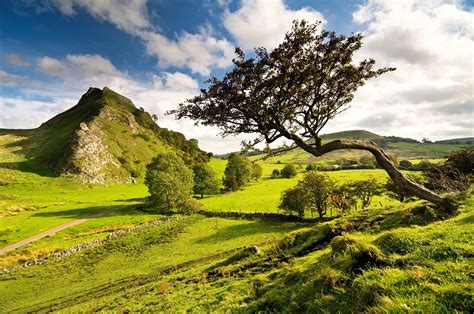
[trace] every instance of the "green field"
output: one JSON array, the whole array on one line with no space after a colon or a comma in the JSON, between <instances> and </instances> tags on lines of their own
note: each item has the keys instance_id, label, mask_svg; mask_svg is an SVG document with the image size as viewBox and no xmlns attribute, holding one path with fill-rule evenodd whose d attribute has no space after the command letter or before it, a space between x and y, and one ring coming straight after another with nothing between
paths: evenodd
<instances>
[{"instance_id":1,"label":"green field","mask_svg":"<svg viewBox=\"0 0 474 314\"><path fill-rule=\"evenodd\" d=\"M299 168L297 177L289 179L270 179L271 170L285 165L260 160L265 176L239 191L197 198L203 204L201 214L185 215L178 213L159 214L146 203L147 189L143 184L101 186L77 183L72 177L55 177L28 171L20 164L24 157L14 153L4 137L0 152L3 165L0 169L0 239L2 247L66 222L116 206L131 205L108 215L94 218L1 256L0 268L11 269L16 266L21 268L0 275L0 312L134 312L139 311L172 312L320 312L410 312L469 312L474 308L472 270L474 251L472 244L474 195L465 200L459 212L452 216L432 208L417 199L402 204L385 195L377 196L366 210L353 210L345 216L330 212L325 222L313 220L289 222L278 208L281 192L297 183L304 173L304 167ZM388 178L384 170L347 170L324 172L340 184L371 178L383 183ZM64 257L56 258L51 254L98 239L103 241ZM211 159L210 164L221 178L227 161L221 159ZM254 213L280 213L279 219L250 217ZM22 267L23 262L36 259L42 261L41 265ZM258 254L247 248L255 245L260 249ZM219 217L222 213L229 214L228 218Z\"/></svg>"}]
</instances>

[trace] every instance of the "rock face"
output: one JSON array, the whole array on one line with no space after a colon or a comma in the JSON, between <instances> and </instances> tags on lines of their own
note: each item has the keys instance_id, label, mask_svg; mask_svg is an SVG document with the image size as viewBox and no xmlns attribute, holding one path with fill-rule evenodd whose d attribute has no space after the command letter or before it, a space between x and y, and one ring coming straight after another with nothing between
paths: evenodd
<instances>
[{"instance_id":1,"label":"rock face","mask_svg":"<svg viewBox=\"0 0 474 314\"><path fill-rule=\"evenodd\" d=\"M81 181L89 183L133 183L144 178L146 166L157 153L164 150L175 150L186 162L203 161L208 159L207 154L198 148L195 141L188 141L182 134L161 128L156 124L149 114L142 109L135 107L131 100L105 87L103 89L91 88L83 95L77 105L45 122L40 128L31 131L33 135L29 140L29 155L31 160L45 167L52 169L59 175L66 174L75 176Z\"/></svg>"},{"instance_id":2,"label":"rock face","mask_svg":"<svg viewBox=\"0 0 474 314\"><path fill-rule=\"evenodd\" d=\"M133 183L134 180L128 172L121 169L121 164L109 151L104 139L104 135L100 128L99 123L93 121L88 124L82 121L74 135L73 144L71 147L71 152L67 159L67 163L62 172L68 174L77 174L79 179L84 182L93 183L104 183L107 181L111 181L123 183Z\"/></svg>"}]
</instances>

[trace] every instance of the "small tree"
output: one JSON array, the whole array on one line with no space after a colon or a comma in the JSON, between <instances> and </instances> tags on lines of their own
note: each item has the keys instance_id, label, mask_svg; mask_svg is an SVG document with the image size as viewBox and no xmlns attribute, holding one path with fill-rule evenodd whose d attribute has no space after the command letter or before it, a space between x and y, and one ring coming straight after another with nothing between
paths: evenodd
<instances>
[{"instance_id":1,"label":"small tree","mask_svg":"<svg viewBox=\"0 0 474 314\"><path fill-rule=\"evenodd\" d=\"M252 178L252 164L248 158L242 156L238 153L233 153L228 156L228 161L226 167L224 171L224 176L223 180L224 186L230 190L235 191L237 186L237 189L246 185ZM232 181L234 180L236 181L237 185Z\"/></svg>"},{"instance_id":2,"label":"small tree","mask_svg":"<svg viewBox=\"0 0 474 314\"><path fill-rule=\"evenodd\" d=\"M287 211L292 215L294 211L298 217L304 218L306 204L307 198L305 191L299 187L295 187L286 190L282 192L281 199L279 206L280 209Z\"/></svg>"},{"instance_id":3,"label":"small tree","mask_svg":"<svg viewBox=\"0 0 474 314\"><path fill-rule=\"evenodd\" d=\"M305 192L307 200L307 204L312 216L315 211L317 211L320 217L323 217L326 213L329 201L331 195L335 185L333 180L332 180L326 175L315 172L310 172L305 174L304 178L298 182L297 186Z\"/></svg>"},{"instance_id":4,"label":"small tree","mask_svg":"<svg viewBox=\"0 0 474 314\"><path fill-rule=\"evenodd\" d=\"M173 152L165 152L157 155L147 166L147 170L145 178L145 183L147 186L150 194L149 198L152 203L164 209L170 209L177 206L192 195L194 182L193 181L193 172L187 167L182 159Z\"/></svg>"},{"instance_id":5,"label":"small tree","mask_svg":"<svg viewBox=\"0 0 474 314\"><path fill-rule=\"evenodd\" d=\"M263 170L261 166L258 164L254 162L253 164L252 162L252 178L256 181L257 181L261 178L263 174Z\"/></svg>"},{"instance_id":6,"label":"small tree","mask_svg":"<svg viewBox=\"0 0 474 314\"><path fill-rule=\"evenodd\" d=\"M313 171L317 170L317 166L314 164L308 164L305 169L305 170L309 172L309 171Z\"/></svg>"},{"instance_id":7,"label":"small tree","mask_svg":"<svg viewBox=\"0 0 474 314\"><path fill-rule=\"evenodd\" d=\"M381 185L373 178L372 179L360 181L352 182L347 185L352 195L358 198L362 201L362 209L363 209L369 206L372 200L375 195L381 195L382 191Z\"/></svg>"},{"instance_id":8,"label":"small tree","mask_svg":"<svg viewBox=\"0 0 474 314\"><path fill-rule=\"evenodd\" d=\"M280 173L283 178L291 178L297 175L296 167L292 164L285 164L285 165L281 171Z\"/></svg>"},{"instance_id":9,"label":"small tree","mask_svg":"<svg viewBox=\"0 0 474 314\"><path fill-rule=\"evenodd\" d=\"M219 181L216 177L216 174L213 168L206 164L202 163L194 164L193 170L194 174L194 193L200 195L202 199L204 194L216 194L219 190Z\"/></svg>"},{"instance_id":10,"label":"small tree","mask_svg":"<svg viewBox=\"0 0 474 314\"><path fill-rule=\"evenodd\" d=\"M401 202L403 202L410 196L407 192L402 189L397 185L389 178L385 184L384 185L384 186L386 190L386 194L390 197L395 199Z\"/></svg>"},{"instance_id":11,"label":"small tree","mask_svg":"<svg viewBox=\"0 0 474 314\"><path fill-rule=\"evenodd\" d=\"M344 185L334 189L330 199L332 205L342 213L345 213L349 211L351 207L355 205L356 204L356 200L354 196L352 196L346 185Z\"/></svg>"},{"instance_id":12,"label":"small tree","mask_svg":"<svg viewBox=\"0 0 474 314\"><path fill-rule=\"evenodd\" d=\"M276 178L280 176L280 172L279 169L273 169L271 176L271 178L275 179Z\"/></svg>"}]
</instances>

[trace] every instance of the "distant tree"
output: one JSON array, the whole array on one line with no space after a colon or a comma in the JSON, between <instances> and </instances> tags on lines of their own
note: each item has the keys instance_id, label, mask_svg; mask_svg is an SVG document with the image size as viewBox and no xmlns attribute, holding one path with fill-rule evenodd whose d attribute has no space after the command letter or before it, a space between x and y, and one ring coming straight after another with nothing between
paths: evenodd
<instances>
[{"instance_id":1,"label":"distant tree","mask_svg":"<svg viewBox=\"0 0 474 314\"><path fill-rule=\"evenodd\" d=\"M401 160L399 163L400 170L401 169L406 170L410 170L412 168L413 164L408 160Z\"/></svg>"},{"instance_id":2,"label":"distant tree","mask_svg":"<svg viewBox=\"0 0 474 314\"><path fill-rule=\"evenodd\" d=\"M285 165L280 172L281 176L284 178L291 178L297 175L296 167L292 164L285 164Z\"/></svg>"},{"instance_id":3,"label":"distant tree","mask_svg":"<svg viewBox=\"0 0 474 314\"><path fill-rule=\"evenodd\" d=\"M164 153L159 153L147 166L147 170L145 178L145 183L147 186L150 194L149 198L152 203L163 209L170 209L177 206L193 194L193 171L187 167L184 162L179 156L172 152L166 152Z\"/></svg>"},{"instance_id":4,"label":"distant tree","mask_svg":"<svg viewBox=\"0 0 474 314\"><path fill-rule=\"evenodd\" d=\"M317 170L317 169L316 165L312 164L308 164L305 169L307 171L313 171Z\"/></svg>"},{"instance_id":5,"label":"distant tree","mask_svg":"<svg viewBox=\"0 0 474 314\"><path fill-rule=\"evenodd\" d=\"M307 199L307 195L305 191L299 187L296 187L285 190L283 193L282 191L281 200L279 206L280 209L288 211L291 215L294 211L299 218L304 218Z\"/></svg>"},{"instance_id":6,"label":"distant tree","mask_svg":"<svg viewBox=\"0 0 474 314\"><path fill-rule=\"evenodd\" d=\"M306 198L306 204L312 215L316 211L320 217L323 217L326 213L330 198L335 186L335 182L326 175L316 172L309 172L304 175L302 180L298 182L297 187L301 189L305 192Z\"/></svg>"},{"instance_id":7,"label":"distant tree","mask_svg":"<svg viewBox=\"0 0 474 314\"><path fill-rule=\"evenodd\" d=\"M271 176L271 178L276 178L280 176L280 171L277 169L273 169Z\"/></svg>"},{"instance_id":8,"label":"distant tree","mask_svg":"<svg viewBox=\"0 0 474 314\"><path fill-rule=\"evenodd\" d=\"M216 194L219 190L220 183L216 176L214 169L207 164L203 163L198 163L193 166L194 178L194 193L200 195L202 199L204 194Z\"/></svg>"},{"instance_id":9,"label":"distant tree","mask_svg":"<svg viewBox=\"0 0 474 314\"><path fill-rule=\"evenodd\" d=\"M155 122L158 121L158 116L155 114L154 114L151 116L152 118Z\"/></svg>"},{"instance_id":10,"label":"distant tree","mask_svg":"<svg viewBox=\"0 0 474 314\"><path fill-rule=\"evenodd\" d=\"M429 161L427 160L423 160L417 163L412 165L411 170L418 171L426 171L434 165Z\"/></svg>"},{"instance_id":11,"label":"distant tree","mask_svg":"<svg viewBox=\"0 0 474 314\"><path fill-rule=\"evenodd\" d=\"M189 138L189 143L192 147L194 149L198 149L199 147L199 143L197 139L191 138L190 140Z\"/></svg>"},{"instance_id":12,"label":"distant tree","mask_svg":"<svg viewBox=\"0 0 474 314\"><path fill-rule=\"evenodd\" d=\"M369 168L376 167L377 163L374 157L373 156L365 155L361 157L360 156L359 163L360 165L365 168Z\"/></svg>"},{"instance_id":13,"label":"distant tree","mask_svg":"<svg viewBox=\"0 0 474 314\"><path fill-rule=\"evenodd\" d=\"M432 142L428 137L427 139L426 137L422 139L422 143L432 143Z\"/></svg>"},{"instance_id":14,"label":"distant tree","mask_svg":"<svg viewBox=\"0 0 474 314\"><path fill-rule=\"evenodd\" d=\"M252 178L256 181L257 181L261 178L263 174L263 170L261 166L258 164L254 162L253 164L252 162Z\"/></svg>"},{"instance_id":15,"label":"distant tree","mask_svg":"<svg viewBox=\"0 0 474 314\"><path fill-rule=\"evenodd\" d=\"M237 189L246 185L251 181L252 177L252 164L248 158L237 153L231 153L228 157L227 165L224 171L224 175L223 182L224 186L230 190L235 191L237 186ZM237 185L232 181L236 181Z\"/></svg>"},{"instance_id":16,"label":"distant tree","mask_svg":"<svg viewBox=\"0 0 474 314\"><path fill-rule=\"evenodd\" d=\"M415 195L440 206L453 207L451 202L405 176L396 165L375 142L358 140L336 140L323 144L319 133L329 121L347 109L354 97L354 93L369 80L396 69L392 68L374 69L375 60L368 59L355 63L354 56L361 47L363 35L359 32L348 36L340 35L320 29L320 23L311 24L305 21L295 21L292 28L286 35L282 43L272 50L257 48L254 55L248 57L237 47L232 69L221 79L214 77L210 79L208 88L201 90L200 94L184 102L175 110L170 111L177 119L190 118L203 124L219 127L224 135L258 134L254 141L247 143L249 147L265 141L268 145L284 138L292 142L285 150L293 149L298 147L317 157L336 150L345 149L357 149L367 151L374 155L378 163L399 186Z\"/></svg>"},{"instance_id":17,"label":"distant tree","mask_svg":"<svg viewBox=\"0 0 474 314\"><path fill-rule=\"evenodd\" d=\"M362 201L362 209L363 209L369 206L374 196L382 194L382 188L380 184L374 179L352 182L348 183L347 185L351 195L356 197Z\"/></svg>"},{"instance_id":18,"label":"distant tree","mask_svg":"<svg viewBox=\"0 0 474 314\"><path fill-rule=\"evenodd\" d=\"M388 196L397 200L401 202L403 202L410 196L406 191L402 189L398 186L389 178L385 184L384 183L384 187Z\"/></svg>"}]
</instances>

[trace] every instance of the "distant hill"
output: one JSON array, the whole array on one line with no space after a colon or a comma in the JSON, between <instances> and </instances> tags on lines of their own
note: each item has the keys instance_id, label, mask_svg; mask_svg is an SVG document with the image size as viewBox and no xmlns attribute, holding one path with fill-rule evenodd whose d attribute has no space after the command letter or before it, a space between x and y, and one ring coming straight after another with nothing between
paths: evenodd
<instances>
[{"instance_id":1,"label":"distant hill","mask_svg":"<svg viewBox=\"0 0 474 314\"><path fill-rule=\"evenodd\" d=\"M56 174L74 174L82 181L97 183L110 182L129 183L144 177L146 164L160 151L167 150L174 150L189 163L195 160L208 160L207 154L198 148L197 140L187 140L183 134L159 127L148 113L136 107L131 100L115 92L105 86L103 89L91 88L82 96L77 105L45 122L39 128L31 130L0 130L0 135L15 135L17 140L9 145L22 147L18 152L25 155L28 168L35 169L47 168Z\"/></svg>"},{"instance_id":2,"label":"distant hill","mask_svg":"<svg viewBox=\"0 0 474 314\"><path fill-rule=\"evenodd\" d=\"M443 140L435 141L436 144L452 144L456 145L461 144L473 145L474 143L474 137L468 137L466 138L459 138Z\"/></svg>"},{"instance_id":3,"label":"distant hill","mask_svg":"<svg viewBox=\"0 0 474 314\"><path fill-rule=\"evenodd\" d=\"M432 159L445 158L452 152L468 145L474 144L474 139L470 144L468 138L461 140L457 143L443 141L434 143L422 143L414 139L394 136L383 136L364 130L351 130L349 131L339 132L322 135L322 139L323 143L335 140L345 139L358 140L370 140L375 142L385 149L388 153L395 154L401 159L423 159L427 158ZM299 148L277 156L266 159L268 163L291 163L306 164L321 161L331 163L340 158L359 158L365 155L369 155L369 153L359 150L343 150L335 151L318 158L313 156Z\"/></svg>"}]
</instances>

